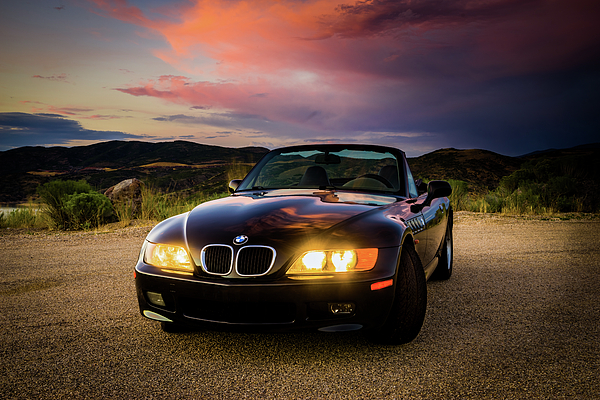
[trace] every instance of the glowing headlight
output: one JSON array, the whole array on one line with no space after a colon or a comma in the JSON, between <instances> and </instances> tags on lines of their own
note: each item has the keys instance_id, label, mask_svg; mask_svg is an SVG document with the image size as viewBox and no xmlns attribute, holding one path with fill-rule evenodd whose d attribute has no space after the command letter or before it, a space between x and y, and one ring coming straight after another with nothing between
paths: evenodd
<instances>
[{"instance_id":1,"label":"glowing headlight","mask_svg":"<svg viewBox=\"0 0 600 400\"><path fill-rule=\"evenodd\" d=\"M148 243L145 250L144 259L146 263L161 268L179 271L184 271L192 273L194 269L190 258L186 250L179 246L160 244Z\"/></svg>"},{"instance_id":2,"label":"glowing headlight","mask_svg":"<svg viewBox=\"0 0 600 400\"><path fill-rule=\"evenodd\" d=\"M377 260L378 252L378 248L370 248L368 249L345 250L325 251L309 251L304 253L298 258L287 272L287 274L333 273L338 272L367 271L374 267Z\"/></svg>"},{"instance_id":3,"label":"glowing headlight","mask_svg":"<svg viewBox=\"0 0 600 400\"><path fill-rule=\"evenodd\" d=\"M331 252L331 261L334 267L336 272L344 272L349 271L356 265L357 259L356 251L348 250L346 251L337 251Z\"/></svg>"},{"instance_id":4,"label":"glowing headlight","mask_svg":"<svg viewBox=\"0 0 600 400\"><path fill-rule=\"evenodd\" d=\"M326 253L321 251L313 251L311 252L306 252L301 258L301 263L304 268L308 272L318 272L322 270L326 265Z\"/></svg>"}]
</instances>

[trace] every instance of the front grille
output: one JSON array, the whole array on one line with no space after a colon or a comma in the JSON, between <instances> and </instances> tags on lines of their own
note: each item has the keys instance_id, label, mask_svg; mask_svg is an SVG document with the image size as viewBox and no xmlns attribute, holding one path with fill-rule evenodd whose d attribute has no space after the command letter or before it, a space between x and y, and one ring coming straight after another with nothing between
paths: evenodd
<instances>
[{"instance_id":1,"label":"front grille","mask_svg":"<svg viewBox=\"0 0 600 400\"><path fill-rule=\"evenodd\" d=\"M219 275L226 275L230 273L233 265L233 250L230 246L224 245L208 245L202 251L202 267L207 273Z\"/></svg>"},{"instance_id":2,"label":"front grille","mask_svg":"<svg viewBox=\"0 0 600 400\"><path fill-rule=\"evenodd\" d=\"M242 276L258 276L266 274L271 268L274 262L275 256L275 250L270 247L262 246L247 246L240 249L237 256L236 269L237 273Z\"/></svg>"}]
</instances>

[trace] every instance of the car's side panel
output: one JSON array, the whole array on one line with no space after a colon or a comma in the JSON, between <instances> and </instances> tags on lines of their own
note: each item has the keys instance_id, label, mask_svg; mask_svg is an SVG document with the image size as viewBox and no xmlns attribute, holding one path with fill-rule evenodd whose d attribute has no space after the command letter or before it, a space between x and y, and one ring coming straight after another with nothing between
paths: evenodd
<instances>
[{"instance_id":1,"label":"car's side panel","mask_svg":"<svg viewBox=\"0 0 600 400\"><path fill-rule=\"evenodd\" d=\"M443 199L436 199L432 201L431 206L426 207L422 210L426 225L427 233L427 248L424 259L422 260L425 265L431 262L435 256L443 239L446 227L447 217L446 206L444 203Z\"/></svg>"},{"instance_id":2,"label":"car's side panel","mask_svg":"<svg viewBox=\"0 0 600 400\"><path fill-rule=\"evenodd\" d=\"M414 240L415 250L420 259L423 260L426 254L427 246L427 237L428 233L426 229L414 233ZM424 221L423 215L419 215L420 220Z\"/></svg>"}]
</instances>

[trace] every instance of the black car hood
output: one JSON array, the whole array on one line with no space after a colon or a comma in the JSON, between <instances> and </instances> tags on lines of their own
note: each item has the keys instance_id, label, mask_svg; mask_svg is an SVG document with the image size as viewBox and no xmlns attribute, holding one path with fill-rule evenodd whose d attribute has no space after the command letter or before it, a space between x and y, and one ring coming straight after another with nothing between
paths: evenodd
<instances>
[{"instance_id":1,"label":"black car hood","mask_svg":"<svg viewBox=\"0 0 600 400\"><path fill-rule=\"evenodd\" d=\"M249 239L246 245L266 245L282 250L286 248L297 249L299 245L321 234L340 222L377 208L372 205L358 204L354 202L324 201L323 196L309 195L279 196L248 195L238 195L202 204L191 211L186 224L186 238L190 248L201 248L208 244L222 244L233 245L233 239L239 235L246 235Z\"/></svg>"},{"instance_id":2,"label":"black car hood","mask_svg":"<svg viewBox=\"0 0 600 400\"><path fill-rule=\"evenodd\" d=\"M368 194L331 192L295 192L294 196L277 191L250 194L238 195L203 203L190 212L170 218L160 223L149 234L146 240L156 243L168 243L187 247L196 264L200 265L201 250L206 246L213 244L231 246L236 253L240 247L251 245L270 246L276 250L277 256L272 273L276 273L289 260L307 250L345 248L394 247L400 244L404 228L402 216L407 212L408 204L400 198ZM248 236L248 241L241 246L235 245L233 241L238 234Z\"/></svg>"}]
</instances>

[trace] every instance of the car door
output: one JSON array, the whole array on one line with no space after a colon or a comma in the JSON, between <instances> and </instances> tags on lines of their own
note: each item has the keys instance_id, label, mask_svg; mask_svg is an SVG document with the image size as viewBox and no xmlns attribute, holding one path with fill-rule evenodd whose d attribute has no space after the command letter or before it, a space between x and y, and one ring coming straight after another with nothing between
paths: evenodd
<instances>
[{"instance_id":1,"label":"car door","mask_svg":"<svg viewBox=\"0 0 600 400\"><path fill-rule=\"evenodd\" d=\"M427 235L426 222L423 213L420 211L413 214L407 222L407 224L412 230L414 239L415 249L425 268L426 264L425 259L427 255ZM405 158L403 161L404 169L406 174L403 178L409 195L411 204L424 202L425 196L422 192L420 196L409 166Z\"/></svg>"},{"instance_id":2,"label":"car door","mask_svg":"<svg viewBox=\"0 0 600 400\"><path fill-rule=\"evenodd\" d=\"M445 232L447 216L447 212L445 204L442 199L434 199L429 207L425 207L422 211L426 229L425 230L425 239L426 243L425 255L422 259L425 266L431 262L435 256L443 239Z\"/></svg>"}]
</instances>

